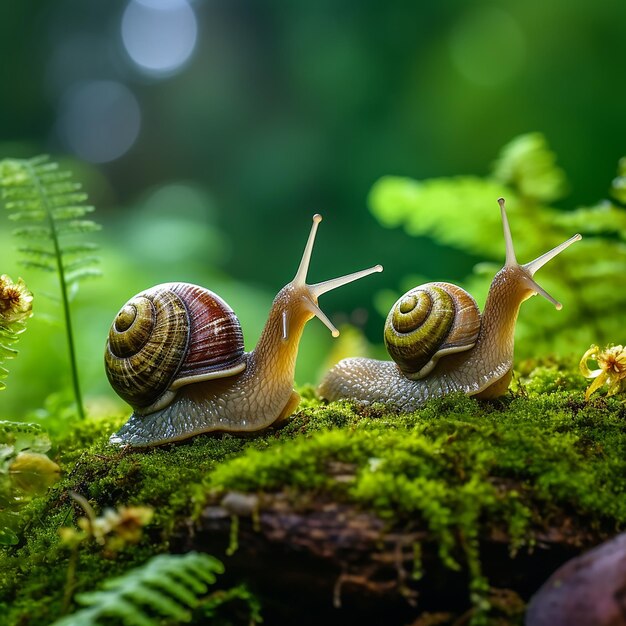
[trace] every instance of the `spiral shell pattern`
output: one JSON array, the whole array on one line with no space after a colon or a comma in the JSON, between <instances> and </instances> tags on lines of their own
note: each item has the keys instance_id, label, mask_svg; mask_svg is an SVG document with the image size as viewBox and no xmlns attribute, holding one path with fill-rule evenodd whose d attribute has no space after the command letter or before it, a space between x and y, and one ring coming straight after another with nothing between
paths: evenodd
<instances>
[{"instance_id":1,"label":"spiral shell pattern","mask_svg":"<svg viewBox=\"0 0 626 626\"><path fill-rule=\"evenodd\" d=\"M243 336L238 319L227 303L208 289L185 283L166 283L151 288L135 296L122 307L111 326L105 352L105 369L111 385L118 394L136 410L151 406L168 390L199 380L229 375L239 363L243 369Z\"/></svg>"},{"instance_id":2,"label":"spiral shell pattern","mask_svg":"<svg viewBox=\"0 0 626 626\"><path fill-rule=\"evenodd\" d=\"M448 283L428 283L414 288L399 298L390 311L385 324L384 339L388 352L406 376L413 379L423 378L433 369L439 358L447 354L467 350L475 344L480 330L480 313L473 297L458 286Z\"/></svg>"}]
</instances>

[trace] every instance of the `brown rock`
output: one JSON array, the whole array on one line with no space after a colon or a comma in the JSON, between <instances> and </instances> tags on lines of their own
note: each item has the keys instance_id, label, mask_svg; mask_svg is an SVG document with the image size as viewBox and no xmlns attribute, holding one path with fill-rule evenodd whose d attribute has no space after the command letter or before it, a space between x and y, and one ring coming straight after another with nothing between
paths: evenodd
<instances>
[{"instance_id":1,"label":"brown rock","mask_svg":"<svg viewBox=\"0 0 626 626\"><path fill-rule=\"evenodd\" d=\"M626 626L626 533L624 533L567 562L551 576L532 599L527 612L525 626Z\"/></svg>"}]
</instances>

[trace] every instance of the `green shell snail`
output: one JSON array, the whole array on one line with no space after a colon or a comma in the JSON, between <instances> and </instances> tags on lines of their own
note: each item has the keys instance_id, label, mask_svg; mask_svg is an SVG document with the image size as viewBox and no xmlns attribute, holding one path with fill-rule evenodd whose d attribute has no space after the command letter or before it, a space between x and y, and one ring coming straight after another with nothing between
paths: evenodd
<instances>
[{"instance_id":1,"label":"green shell snail","mask_svg":"<svg viewBox=\"0 0 626 626\"><path fill-rule=\"evenodd\" d=\"M473 297L462 289L449 283L437 282L421 285L404 294L393 306L386 321L384 339L393 362L362 358L343 359L329 371L319 387L319 394L327 400L350 399L366 403L377 401L390 402L405 411L414 410L429 399L460 390L470 396L486 398L496 397L505 393L511 381L515 324L521 303L532 295L541 294L560 310L561 306L533 278L536 271L581 237L579 233L531 262L521 265L516 259L503 199L499 198L506 248L506 263L493 279L482 316Z\"/></svg>"},{"instance_id":2,"label":"green shell snail","mask_svg":"<svg viewBox=\"0 0 626 626\"><path fill-rule=\"evenodd\" d=\"M337 337L338 331L318 306L318 297L327 292L383 269L380 265L341 277L310 285L305 282L317 229L322 216L316 215L296 276L276 296L256 348L250 352L244 352L242 330L233 310L215 293L202 287L185 283L167 283L153 287L135 296L124 305L112 324L105 350L105 368L112 388L135 409L128 421L111 439L111 443L145 447L181 440L202 433L214 431L249 432L261 430L286 418L296 409L300 398L293 388L295 364L301 334L307 321L317 316Z\"/></svg>"}]
</instances>

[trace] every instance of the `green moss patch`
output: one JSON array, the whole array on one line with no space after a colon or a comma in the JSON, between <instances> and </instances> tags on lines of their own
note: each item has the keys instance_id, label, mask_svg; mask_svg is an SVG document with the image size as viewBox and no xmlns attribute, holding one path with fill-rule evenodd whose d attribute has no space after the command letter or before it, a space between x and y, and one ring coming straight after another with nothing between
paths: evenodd
<instances>
[{"instance_id":1,"label":"green moss patch","mask_svg":"<svg viewBox=\"0 0 626 626\"><path fill-rule=\"evenodd\" d=\"M30 614L29 624L48 624L70 605L73 592L91 589L102 579L122 573L156 553L167 552L173 529L184 519L193 518L208 501L216 501L228 491L289 493L321 495L373 511L393 526L409 523L426 527L438 542L440 557L449 568L469 567L476 605L484 596L487 584L481 574L479 540L495 528L505 532L512 552L533 542L536 533L565 511L586 523L616 530L626 522L626 502L623 477L626 473L626 408L620 399L597 397L586 405L582 391L585 383L556 364L530 364L512 394L498 401L482 402L456 395L432 402L413 414L399 415L384 406L358 408L349 403L319 404L309 389L304 391L303 407L282 429L248 437L222 435L198 437L190 441L146 451L124 451L108 445L108 435L121 423L119 419L78 426L55 443L56 457L65 475L46 497L35 500L24 510L19 544L0 551L1 609L7 617L7 624L19 624L22 615ZM75 576L68 578L71 550L60 541L58 529L75 525L82 512L70 495L73 491L89 499L97 513L123 505L151 506L156 512L140 543L124 548L109 559L95 543L80 545Z\"/></svg>"}]
</instances>

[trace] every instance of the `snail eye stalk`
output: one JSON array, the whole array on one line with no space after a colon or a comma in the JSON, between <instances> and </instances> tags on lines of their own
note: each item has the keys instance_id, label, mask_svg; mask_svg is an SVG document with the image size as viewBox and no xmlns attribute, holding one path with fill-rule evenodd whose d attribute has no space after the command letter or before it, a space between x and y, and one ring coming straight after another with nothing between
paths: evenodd
<instances>
[{"instance_id":1,"label":"snail eye stalk","mask_svg":"<svg viewBox=\"0 0 626 626\"><path fill-rule=\"evenodd\" d=\"M582 239L581 235L577 234L532 261L522 265L518 263L516 258L510 229L506 212L504 198L499 198L498 202L500 206L502 219L506 250L506 256L505 267L521 267L528 276L528 285L531 290L545 298L553 304L557 310L562 310L562 304L554 298L533 279L535 272L542 267L559 254L573 243Z\"/></svg>"},{"instance_id":2,"label":"snail eye stalk","mask_svg":"<svg viewBox=\"0 0 626 626\"><path fill-rule=\"evenodd\" d=\"M319 223L323 220L320 214L314 214L313 219L313 224L297 271L292 283L296 287L305 289L304 306L330 330L333 337L337 337L339 332L317 303L319 296L374 273L383 271L383 267L379 265L343 276L310 285L306 284L306 279ZM289 324L287 312L283 310L282 317L282 339L287 341Z\"/></svg>"}]
</instances>

